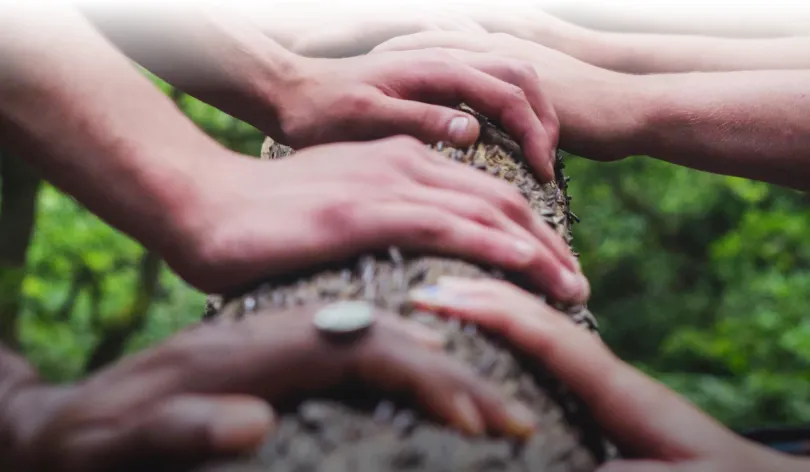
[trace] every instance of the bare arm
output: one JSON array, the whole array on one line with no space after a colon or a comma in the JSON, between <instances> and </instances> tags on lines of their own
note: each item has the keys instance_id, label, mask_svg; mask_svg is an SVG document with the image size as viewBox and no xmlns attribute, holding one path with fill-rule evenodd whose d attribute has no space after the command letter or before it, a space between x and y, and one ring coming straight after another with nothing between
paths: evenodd
<instances>
[{"instance_id":1,"label":"bare arm","mask_svg":"<svg viewBox=\"0 0 810 472\"><path fill-rule=\"evenodd\" d=\"M807 110L810 105L810 70L712 72L650 75L633 75L610 71L582 62L558 51L506 35L484 35L440 32L429 32L394 39L380 46L380 51L446 48L450 51L473 51L519 58L532 64L560 119L560 142L563 149L584 157L603 160L620 159L629 155L645 155L701 170L750 178L806 190L810 181L810 122Z\"/></svg>"},{"instance_id":2,"label":"bare arm","mask_svg":"<svg viewBox=\"0 0 810 472\"><path fill-rule=\"evenodd\" d=\"M198 189L189 176L200 177L206 166L200 166L200 156L214 160L225 152L218 144L203 134L175 108L171 101L160 92L94 30L78 13L58 2L43 4L23 2L3 11L0 21L0 61L3 65L0 87L0 139L18 150L17 154L31 160L50 180L110 223L152 249L164 254L172 250L187 203L196 200Z\"/></svg>"},{"instance_id":3,"label":"bare arm","mask_svg":"<svg viewBox=\"0 0 810 472\"><path fill-rule=\"evenodd\" d=\"M505 33L558 50L590 64L617 71L632 73L656 73L780 69L810 69L810 7L790 6L782 8L769 1L768 8L761 8L748 2L735 2L734 8L715 2L705 2L701 7L689 2L651 2L623 1L590 3L586 0L573 0L566 2L508 0L497 7L472 0L457 0L470 3L462 12L490 32ZM734 34L722 25L739 27L739 34ZM619 20L639 19L623 26L616 24ZM594 15L602 21L590 21L588 15Z\"/></svg>"},{"instance_id":4,"label":"bare arm","mask_svg":"<svg viewBox=\"0 0 810 472\"><path fill-rule=\"evenodd\" d=\"M700 35L748 38L759 37L774 37L810 34L810 6L806 2L787 0L760 0L756 1L716 0L697 2L678 0L613 0L606 2L599 0L507 0L507 2L533 8L540 8L553 15L577 25L600 30L623 32Z\"/></svg>"},{"instance_id":5,"label":"bare arm","mask_svg":"<svg viewBox=\"0 0 810 472\"><path fill-rule=\"evenodd\" d=\"M0 85L0 139L32 162L54 183L109 223L161 255L180 276L199 289L218 293L266 276L394 244L482 259L487 263L525 271L542 285L547 284L562 298L587 299L587 283L581 275L559 236L535 221L526 202L509 185L458 164L453 179L420 180L435 163L435 156L416 140L403 138L302 150L311 158L268 164L230 152L198 130L188 119L75 11L56 1L40 12L36 3L5 10L0 18L0 63L4 64ZM384 120L367 109L370 103L402 125L394 107L420 119L431 129L459 115L456 110L389 97L376 87L351 74L366 72L373 78L396 80L401 88L443 86L446 93L460 83L472 100L485 83L489 93L508 94L512 101L489 98L485 103L494 117L508 111L507 119L516 126L532 126L530 103L515 103L515 88L458 61L454 74L445 74L429 84L416 74L405 84L403 67L413 66L384 58L380 69L361 62L323 71L320 78L285 98L298 100L288 105L302 140L346 138L345 129L367 131ZM367 106L351 106L341 122L335 112L348 98L360 99ZM382 187L373 181L383 174L395 180L408 191L393 185ZM397 216L374 205L374 201L400 204ZM539 144L543 128L524 131L530 144ZM497 215L495 225L479 223L483 211ZM352 207L346 218L323 218ZM364 185L367 191L346 194L350 186ZM536 146L535 155L548 160L546 149ZM446 193L466 199L461 206ZM438 214L427 222L425 210ZM423 64L436 62L423 55ZM513 113L522 105L527 113ZM404 54L416 60L420 54Z\"/></svg>"},{"instance_id":6,"label":"bare arm","mask_svg":"<svg viewBox=\"0 0 810 472\"><path fill-rule=\"evenodd\" d=\"M76 4L92 23L118 48L133 60L178 88L232 115L249 122L274 137L278 137L278 104L283 93L282 83L296 74L300 57L288 51L265 35L254 26L232 12L214 5L146 2L128 3L80 1Z\"/></svg>"},{"instance_id":7,"label":"bare arm","mask_svg":"<svg viewBox=\"0 0 810 472\"><path fill-rule=\"evenodd\" d=\"M637 125L625 148L628 154L650 156L697 169L765 181L803 190L810 188L810 122L807 111L810 106L810 71L748 71L738 72L657 75L629 78L624 92L616 91L617 104L625 104Z\"/></svg>"},{"instance_id":8,"label":"bare arm","mask_svg":"<svg viewBox=\"0 0 810 472\"><path fill-rule=\"evenodd\" d=\"M554 44L547 44L588 63L604 68L622 72L642 74L653 73L733 71L750 70L771 70L810 69L810 36L770 38L728 38L687 35L603 32L592 30L583 30L570 41L551 41L540 38L540 43L547 42Z\"/></svg>"}]
</instances>

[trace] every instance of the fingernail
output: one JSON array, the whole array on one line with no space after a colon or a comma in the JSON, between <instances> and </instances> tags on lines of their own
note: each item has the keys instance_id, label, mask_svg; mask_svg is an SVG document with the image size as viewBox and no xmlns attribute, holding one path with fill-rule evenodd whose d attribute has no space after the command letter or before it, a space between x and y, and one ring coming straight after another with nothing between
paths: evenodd
<instances>
[{"instance_id":1,"label":"fingernail","mask_svg":"<svg viewBox=\"0 0 810 472\"><path fill-rule=\"evenodd\" d=\"M530 435L534 432L536 421L534 413L521 403L516 402L510 405L507 410L508 417L508 424L509 434L521 437L525 437Z\"/></svg>"},{"instance_id":2,"label":"fingernail","mask_svg":"<svg viewBox=\"0 0 810 472\"><path fill-rule=\"evenodd\" d=\"M467 135L470 121L468 117L464 116L457 116L452 119L449 124L448 131L449 134L454 143L457 144L464 142Z\"/></svg>"},{"instance_id":3,"label":"fingernail","mask_svg":"<svg viewBox=\"0 0 810 472\"><path fill-rule=\"evenodd\" d=\"M583 276L575 274L564 268L560 271L560 277L562 286L561 288L562 296L567 300L581 300L587 297L587 282Z\"/></svg>"},{"instance_id":4,"label":"fingernail","mask_svg":"<svg viewBox=\"0 0 810 472\"><path fill-rule=\"evenodd\" d=\"M408 321L405 325L406 332L410 336L417 342L426 346L439 348L444 346L446 342L446 336L441 333L419 323L415 321Z\"/></svg>"},{"instance_id":5,"label":"fingernail","mask_svg":"<svg viewBox=\"0 0 810 472\"><path fill-rule=\"evenodd\" d=\"M521 240L519 240L514 243L514 245L516 260L519 264L524 265L530 263L534 258L536 256L534 247L530 244Z\"/></svg>"},{"instance_id":6,"label":"fingernail","mask_svg":"<svg viewBox=\"0 0 810 472\"><path fill-rule=\"evenodd\" d=\"M590 295L590 285L588 280L583 274L579 274L580 283L582 288L580 295L580 301L584 302L589 299Z\"/></svg>"},{"instance_id":7,"label":"fingernail","mask_svg":"<svg viewBox=\"0 0 810 472\"><path fill-rule=\"evenodd\" d=\"M224 451L242 451L259 445L266 435L272 421L272 416L269 407L256 403L246 403L246 402L219 406L209 429L212 440L217 448Z\"/></svg>"},{"instance_id":8,"label":"fingernail","mask_svg":"<svg viewBox=\"0 0 810 472\"><path fill-rule=\"evenodd\" d=\"M484 431L484 423L475 405L469 396L465 394L457 394L454 399L454 404L456 420L458 427L468 434L475 435L481 435Z\"/></svg>"},{"instance_id":9,"label":"fingernail","mask_svg":"<svg viewBox=\"0 0 810 472\"><path fill-rule=\"evenodd\" d=\"M580 272L582 271L582 267L580 262L578 258L574 256L572 256L571 259L571 261L573 265L578 272Z\"/></svg>"},{"instance_id":10,"label":"fingernail","mask_svg":"<svg viewBox=\"0 0 810 472\"><path fill-rule=\"evenodd\" d=\"M458 306L463 304L463 298L447 289L446 287L443 288L437 285L430 285L411 290L408 295L410 301L419 304L423 304L429 306Z\"/></svg>"}]
</instances>

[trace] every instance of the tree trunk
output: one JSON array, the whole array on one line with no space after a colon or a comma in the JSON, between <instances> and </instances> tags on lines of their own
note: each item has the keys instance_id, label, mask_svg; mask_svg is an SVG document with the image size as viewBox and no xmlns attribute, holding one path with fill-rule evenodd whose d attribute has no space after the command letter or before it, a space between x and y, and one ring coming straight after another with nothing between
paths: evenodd
<instances>
[{"instance_id":1,"label":"tree trunk","mask_svg":"<svg viewBox=\"0 0 810 472\"><path fill-rule=\"evenodd\" d=\"M474 366L481 375L500 385L506 394L529 405L539 417L538 433L523 446L498 437L469 438L422 418L406 404L368 392L347 391L328 398L302 398L293 405L276 405L280 409L279 427L253 456L204 465L199 471L348 472L472 472L519 471L590 472L614 454L614 448L607 442L581 402L546 372L498 339L474 328L411 309L404 302L410 288L435 282L442 275L504 278L525 287L519 277L459 260L400 252L396 247L383 254L368 254L353 260L269 280L249 292L225 300L211 297L205 319L237 319L261 310L263 314L299 304L346 299L368 299L393 312L418 319L449 334L448 353ZM467 151L440 145L433 146L449 158L474 166L515 184L529 200L533 209L571 243L570 226L576 218L569 210L562 160L558 155L556 182L539 185L524 165L518 145L482 117L482 138ZM566 306L549 301L586 329L596 329L596 324L585 306ZM289 148L267 141L261 153L264 159L282 158L293 152Z\"/></svg>"},{"instance_id":2,"label":"tree trunk","mask_svg":"<svg viewBox=\"0 0 810 472\"><path fill-rule=\"evenodd\" d=\"M22 287L26 272L27 252L32 239L35 223L37 198L41 182L39 176L23 161L15 156L0 152L0 179L2 183L0 198L0 341L12 350L20 349L18 328L21 305Z\"/></svg>"}]
</instances>

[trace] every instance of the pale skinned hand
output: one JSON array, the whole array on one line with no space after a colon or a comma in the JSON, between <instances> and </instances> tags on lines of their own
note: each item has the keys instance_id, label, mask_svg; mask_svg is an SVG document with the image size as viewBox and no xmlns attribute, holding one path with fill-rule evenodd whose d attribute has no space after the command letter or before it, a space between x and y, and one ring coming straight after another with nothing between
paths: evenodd
<instances>
[{"instance_id":1,"label":"pale skinned hand","mask_svg":"<svg viewBox=\"0 0 810 472\"><path fill-rule=\"evenodd\" d=\"M542 90L536 73L530 64L516 59L476 53L451 54L438 50L381 53L343 59L320 59L302 58L295 60L287 79L273 85L275 116L270 124L257 124L280 141L296 148L332 142L375 139L401 134L413 136L427 143L446 142L460 147L472 144L480 132L478 122L465 113L449 108L462 103L499 122L521 146L538 178L545 182L553 178L553 166L559 131L559 123L553 108Z\"/></svg>"},{"instance_id":2,"label":"pale skinned hand","mask_svg":"<svg viewBox=\"0 0 810 472\"><path fill-rule=\"evenodd\" d=\"M444 278L437 285L412 292L412 299L415 304L480 326L503 336L511 343L542 363L586 403L597 420L617 445L634 460L624 460L607 463L600 472L749 472L771 471L788 472L808 470L810 462L778 453L742 439L715 421L678 395L619 359L595 336L574 324L566 317L530 294L506 282L450 278Z\"/></svg>"},{"instance_id":3,"label":"pale skinned hand","mask_svg":"<svg viewBox=\"0 0 810 472\"><path fill-rule=\"evenodd\" d=\"M211 183L198 182L205 190L182 220L185 230L178 241L192 242L165 254L168 263L191 284L209 293L223 293L266 277L395 246L400 248L463 258L520 272L557 299L583 301L589 294L588 284L566 244L540 217L534 215L524 197L514 187L480 171L448 159L411 137L397 137L366 143L331 144L304 149L286 160L262 161L229 154L208 161L205 175L220 179Z\"/></svg>"},{"instance_id":4,"label":"pale skinned hand","mask_svg":"<svg viewBox=\"0 0 810 472\"><path fill-rule=\"evenodd\" d=\"M593 33L593 31L563 20L550 14L543 10L541 5L527 5L524 1L514 5L507 1L497 5L487 2L475 2L465 6L460 12L462 17L473 21L488 32L493 33L504 33L566 52L573 46L579 46L581 41ZM443 31L456 31L451 28Z\"/></svg>"},{"instance_id":5,"label":"pale skinned hand","mask_svg":"<svg viewBox=\"0 0 810 472\"><path fill-rule=\"evenodd\" d=\"M256 21L265 33L295 53L310 57L349 57L367 53L375 46L393 37L425 31L452 31L485 32L484 28L458 10L436 11L436 5L426 8L409 4L365 4L360 8L346 10L348 6L327 1L317 5L316 9L322 14L313 14L311 6L300 10L285 8L268 11L266 17L259 16ZM248 17L257 18L256 12L247 11Z\"/></svg>"},{"instance_id":6,"label":"pale skinned hand","mask_svg":"<svg viewBox=\"0 0 810 472\"><path fill-rule=\"evenodd\" d=\"M520 404L508 403L493 386L479 379L474 371L444 355L442 337L426 327L391 314L379 313L375 324L351 342L332 343L321 336L312 323L315 306L271 314L259 313L237 322L197 326L144 353L130 357L76 385L57 388L33 383L19 386L0 409L0 430L13 432L12 463L4 463L4 470L85 472L134 469L141 470L172 464L192 464L201 460L252 451L271 431L274 420L270 404L321 392L347 382L364 384L383 393L408 394L428 415L470 434L492 433L523 437L533 432L532 415Z\"/></svg>"},{"instance_id":7,"label":"pale skinned hand","mask_svg":"<svg viewBox=\"0 0 810 472\"><path fill-rule=\"evenodd\" d=\"M449 54L460 57L473 53L518 60L530 65L534 68L540 87L548 101L552 104L559 119L560 127L560 148L587 158L606 161L620 159L629 155L628 147L635 129L639 125L626 110L627 103L623 102L636 85L634 76L600 68L574 58L554 49L503 33L481 34L462 32L431 31L398 37L381 44L374 49L372 55L403 51L433 50L439 48Z\"/></svg>"}]
</instances>

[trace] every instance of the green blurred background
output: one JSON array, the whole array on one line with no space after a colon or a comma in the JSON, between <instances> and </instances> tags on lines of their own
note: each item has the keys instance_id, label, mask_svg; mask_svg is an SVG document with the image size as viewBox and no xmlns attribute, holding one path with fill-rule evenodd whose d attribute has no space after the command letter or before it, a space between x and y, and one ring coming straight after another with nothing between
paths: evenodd
<instances>
[{"instance_id":1,"label":"green blurred background","mask_svg":"<svg viewBox=\"0 0 810 472\"><path fill-rule=\"evenodd\" d=\"M567 161L573 210L583 219L576 227L574 243L593 286L592 309L599 318L606 340L621 356L671 386L729 426L738 427L778 423L810 422L810 281L810 216L806 211L809 196L765 184L700 173L640 157L613 163L596 163L572 156ZM2 162L2 196L0 218L0 333L6 342L17 344L51 381L71 381L128 353L146 348L200 318L205 297L180 281L152 254L110 228L60 192L41 181L7 157ZM232 149L258 156L263 136L258 131L155 80L202 129Z\"/></svg>"}]
</instances>

